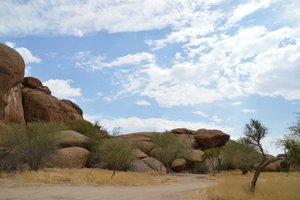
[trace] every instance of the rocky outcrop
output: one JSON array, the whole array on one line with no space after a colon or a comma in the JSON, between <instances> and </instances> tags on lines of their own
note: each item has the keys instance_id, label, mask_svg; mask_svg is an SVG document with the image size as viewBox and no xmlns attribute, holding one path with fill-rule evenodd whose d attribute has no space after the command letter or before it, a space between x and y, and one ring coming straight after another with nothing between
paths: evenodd
<instances>
[{"instance_id":1,"label":"rocky outcrop","mask_svg":"<svg viewBox=\"0 0 300 200\"><path fill-rule=\"evenodd\" d=\"M11 48L5 45L0 43L0 120L4 120L5 116L5 107L7 106L9 93L13 87L14 88L17 85L22 82L24 76L25 66L24 61L20 54L18 52Z\"/></svg>"},{"instance_id":2,"label":"rocky outcrop","mask_svg":"<svg viewBox=\"0 0 300 200\"><path fill-rule=\"evenodd\" d=\"M136 158L140 159L148 157L148 155L144 153L144 152L139 149L135 149L133 150L133 154Z\"/></svg>"},{"instance_id":3,"label":"rocky outcrop","mask_svg":"<svg viewBox=\"0 0 300 200\"><path fill-rule=\"evenodd\" d=\"M220 147L226 144L227 141L229 140L230 136L219 130L214 130L201 129L197 130L194 137L198 145L198 148L204 150L216 147Z\"/></svg>"},{"instance_id":4,"label":"rocky outcrop","mask_svg":"<svg viewBox=\"0 0 300 200\"><path fill-rule=\"evenodd\" d=\"M36 90L29 88L23 88L22 91L23 97L22 95L23 100L24 114L25 120L26 122L41 121L53 121L67 123L74 120L78 120L83 119L81 114L79 113L69 105L54 97L46 94L40 90Z\"/></svg>"},{"instance_id":5,"label":"rocky outcrop","mask_svg":"<svg viewBox=\"0 0 300 200\"><path fill-rule=\"evenodd\" d=\"M180 159L176 159L172 162L171 167L171 169L176 172L179 172L185 170L186 166L187 163L185 159L179 158Z\"/></svg>"},{"instance_id":6,"label":"rocky outcrop","mask_svg":"<svg viewBox=\"0 0 300 200\"><path fill-rule=\"evenodd\" d=\"M136 160L130 165L132 166L128 169L131 171L136 172L148 172L155 171L150 167L146 164L146 163L141 160Z\"/></svg>"},{"instance_id":7,"label":"rocky outcrop","mask_svg":"<svg viewBox=\"0 0 300 200\"><path fill-rule=\"evenodd\" d=\"M189 162L199 162L203 160L202 155L203 157L204 152L200 150L194 150L191 152L191 156L187 159Z\"/></svg>"},{"instance_id":8,"label":"rocky outcrop","mask_svg":"<svg viewBox=\"0 0 300 200\"><path fill-rule=\"evenodd\" d=\"M79 147L67 147L69 148L58 149L56 153L49 157L46 164L47 167L66 168L81 168L85 167L88 159L89 153L90 155L89 151L83 148Z\"/></svg>"},{"instance_id":9,"label":"rocky outcrop","mask_svg":"<svg viewBox=\"0 0 300 200\"><path fill-rule=\"evenodd\" d=\"M58 143L60 147L80 147L88 149L91 141L89 137L83 135L75 131L71 130L66 130L57 133L58 139Z\"/></svg>"},{"instance_id":10,"label":"rocky outcrop","mask_svg":"<svg viewBox=\"0 0 300 200\"><path fill-rule=\"evenodd\" d=\"M145 157L147 158L144 158L141 160L151 168L156 171L164 173L166 173L166 171L167 171L165 167L161 162L154 158L150 157Z\"/></svg>"},{"instance_id":11,"label":"rocky outcrop","mask_svg":"<svg viewBox=\"0 0 300 200\"><path fill-rule=\"evenodd\" d=\"M187 135L191 134L191 135L195 134L195 131L193 130L188 129L184 128L177 128L172 130L169 132L173 132L172 133L181 135L182 134L189 134Z\"/></svg>"}]
</instances>

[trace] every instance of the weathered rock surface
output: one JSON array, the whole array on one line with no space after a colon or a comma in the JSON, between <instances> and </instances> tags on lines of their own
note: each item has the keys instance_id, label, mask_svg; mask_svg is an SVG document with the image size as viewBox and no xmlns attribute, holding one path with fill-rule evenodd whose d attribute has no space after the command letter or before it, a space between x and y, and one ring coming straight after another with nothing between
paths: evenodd
<instances>
[{"instance_id":1,"label":"weathered rock surface","mask_svg":"<svg viewBox=\"0 0 300 200\"><path fill-rule=\"evenodd\" d=\"M5 112L4 110L7 104L8 92L14 87L18 84L22 82L24 75L25 68L25 64L23 59L19 53L13 49L1 43L0 44L0 120L3 120L5 116Z\"/></svg>"},{"instance_id":2,"label":"weathered rock surface","mask_svg":"<svg viewBox=\"0 0 300 200\"><path fill-rule=\"evenodd\" d=\"M79 115L83 115L83 111L82 110L78 105L71 101L66 99L62 99L61 101L66 104L70 106L74 109L76 110Z\"/></svg>"},{"instance_id":3,"label":"weathered rock surface","mask_svg":"<svg viewBox=\"0 0 300 200\"><path fill-rule=\"evenodd\" d=\"M144 152L139 149L134 149L133 152L133 154L135 157L140 159L148 157L148 155L144 153Z\"/></svg>"},{"instance_id":4,"label":"weathered rock surface","mask_svg":"<svg viewBox=\"0 0 300 200\"><path fill-rule=\"evenodd\" d=\"M171 166L172 170L176 171L174 172L179 172L185 170L187 162L185 159L179 158L180 159L176 159L172 162Z\"/></svg>"},{"instance_id":5,"label":"weathered rock surface","mask_svg":"<svg viewBox=\"0 0 300 200\"><path fill-rule=\"evenodd\" d=\"M169 132L173 132L172 133L181 135L182 134L191 134L191 135L196 133L194 132L196 131L184 128L177 128L172 130Z\"/></svg>"},{"instance_id":6,"label":"weathered rock surface","mask_svg":"<svg viewBox=\"0 0 300 200\"><path fill-rule=\"evenodd\" d=\"M132 139L130 140L137 141L152 141L152 138L157 134L159 133L157 132L140 132L136 133L133 133L122 135L123 138Z\"/></svg>"},{"instance_id":7,"label":"weathered rock surface","mask_svg":"<svg viewBox=\"0 0 300 200\"><path fill-rule=\"evenodd\" d=\"M34 77L25 77L22 82L22 84L26 87L33 89L37 89L43 86L42 82L38 79Z\"/></svg>"},{"instance_id":8,"label":"weathered rock surface","mask_svg":"<svg viewBox=\"0 0 300 200\"><path fill-rule=\"evenodd\" d=\"M148 165L148 166L154 170L159 172L166 173L166 169L164 165L161 162L154 158L150 157L145 157L147 158L143 158L142 161Z\"/></svg>"},{"instance_id":9,"label":"weathered rock surface","mask_svg":"<svg viewBox=\"0 0 300 200\"><path fill-rule=\"evenodd\" d=\"M141 160L135 160L131 165L130 169L129 169L130 171L139 172L148 172L155 171L150 167L149 167L146 163Z\"/></svg>"},{"instance_id":10,"label":"weathered rock surface","mask_svg":"<svg viewBox=\"0 0 300 200\"><path fill-rule=\"evenodd\" d=\"M83 148L79 147L69 147L67 148L59 149L58 151L49 158L46 165L47 167L66 168L81 168L85 167L90 153L89 151Z\"/></svg>"},{"instance_id":11,"label":"weathered rock surface","mask_svg":"<svg viewBox=\"0 0 300 200\"><path fill-rule=\"evenodd\" d=\"M22 86L23 85L19 84L14 87L10 89L7 95L7 104L5 108L4 109L5 113L4 117L4 121L10 123L16 123L25 124L24 112L22 102L22 89L21 91Z\"/></svg>"},{"instance_id":12,"label":"weathered rock surface","mask_svg":"<svg viewBox=\"0 0 300 200\"><path fill-rule=\"evenodd\" d=\"M63 102L52 96L48 95L41 91L28 88L22 88L24 114L26 122L41 121L51 121L62 122L67 123L73 120L79 120L83 119L82 115L81 115L74 109L69 105Z\"/></svg>"},{"instance_id":13,"label":"weathered rock surface","mask_svg":"<svg viewBox=\"0 0 300 200\"><path fill-rule=\"evenodd\" d=\"M202 149L203 150L210 149L208 148L220 147L226 144L227 141L229 140L230 136L219 130L214 130L200 129L196 131L195 136L194 136L198 145L198 147Z\"/></svg>"},{"instance_id":14,"label":"weathered rock surface","mask_svg":"<svg viewBox=\"0 0 300 200\"><path fill-rule=\"evenodd\" d=\"M189 162L198 162L203 160L202 155L203 157L204 152L200 150L193 150L190 157L187 159Z\"/></svg>"},{"instance_id":15,"label":"weathered rock surface","mask_svg":"<svg viewBox=\"0 0 300 200\"><path fill-rule=\"evenodd\" d=\"M137 148L138 148L142 151L147 154L154 148L154 143L150 141L136 141Z\"/></svg>"},{"instance_id":16,"label":"weathered rock surface","mask_svg":"<svg viewBox=\"0 0 300 200\"><path fill-rule=\"evenodd\" d=\"M75 131L71 130L64 130L66 131L62 131L58 132L58 140L59 146L64 147L77 147L88 148L90 143L90 138L79 133Z\"/></svg>"}]
</instances>

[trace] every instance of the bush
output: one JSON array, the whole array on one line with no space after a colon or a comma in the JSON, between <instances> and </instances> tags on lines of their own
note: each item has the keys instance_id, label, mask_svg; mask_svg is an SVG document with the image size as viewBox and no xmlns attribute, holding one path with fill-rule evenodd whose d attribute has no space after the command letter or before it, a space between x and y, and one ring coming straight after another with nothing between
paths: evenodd
<instances>
[{"instance_id":1,"label":"bush","mask_svg":"<svg viewBox=\"0 0 300 200\"><path fill-rule=\"evenodd\" d=\"M107 138L108 136L108 132L97 122L96 121L93 125L91 122L84 120L74 120L76 121L72 121L69 125L69 129L73 130L82 134L93 139L99 140L103 138Z\"/></svg>"},{"instance_id":2,"label":"bush","mask_svg":"<svg viewBox=\"0 0 300 200\"><path fill-rule=\"evenodd\" d=\"M33 123L29 123L25 126L16 124L10 125L8 129L8 133L1 142L0 146L8 151L8 155L4 156L2 164L1 163L2 170L11 171L17 170L22 168L25 163L33 170L37 170L43 167L44 162L46 157L57 149L57 143L56 132L62 129L59 124L53 123L35 122Z\"/></svg>"},{"instance_id":3,"label":"bush","mask_svg":"<svg viewBox=\"0 0 300 200\"><path fill-rule=\"evenodd\" d=\"M175 134L169 132L165 132L165 133L155 135L153 138L154 147L151 153L152 153L154 157L163 163L166 167L168 173L170 170L172 161L173 161L178 158L189 158L191 154L192 150L190 143L189 143L184 140L177 138Z\"/></svg>"},{"instance_id":4,"label":"bush","mask_svg":"<svg viewBox=\"0 0 300 200\"><path fill-rule=\"evenodd\" d=\"M205 174L209 173L209 168L206 163L205 161L203 161L195 163L194 167L192 172L196 174Z\"/></svg>"},{"instance_id":5,"label":"bush","mask_svg":"<svg viewBox=\"0 0 300 200\"><path fill-rule=\"evenodd\" d=\"M133 154L133 150L134 148L132 144L128 140L115 137L117 138L114 138L106 139L102 141L97 149L96 154L98 158L106 163L109 169L114 170L126 170L131 166L132 162L136 159L134 155Z\"/></svg>"}]
</instances>

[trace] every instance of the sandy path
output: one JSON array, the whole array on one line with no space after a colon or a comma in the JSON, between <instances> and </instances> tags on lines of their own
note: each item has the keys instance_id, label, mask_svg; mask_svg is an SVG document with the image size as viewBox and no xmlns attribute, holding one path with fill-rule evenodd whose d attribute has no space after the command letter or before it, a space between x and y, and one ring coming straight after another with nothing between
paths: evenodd
<instances>
[{"instance_id":1,"label":"sandy path","mask_svg":"<svg viewBox=\"0 0 300 200\"><path fill-rule=\"evenodd\" d=\"M161 185L139 186L82 186L60 185L25 186L0 187L0 200L15 200L19 199L26 200L184 200L188 194L198 189L207 187L214 183L213 181L202 175L183 174L181 175L172 176L168 182Z\"/></svg>"}]
</instances>

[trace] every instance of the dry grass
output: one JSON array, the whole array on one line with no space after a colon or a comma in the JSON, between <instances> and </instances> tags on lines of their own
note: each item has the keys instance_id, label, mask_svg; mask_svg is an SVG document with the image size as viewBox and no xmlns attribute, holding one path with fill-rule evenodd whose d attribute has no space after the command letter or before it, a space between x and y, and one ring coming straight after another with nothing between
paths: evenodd
<instances>
[{"instance_id":1,"label":"dry grass","mask_svg":"<svg viewBox=\"0 0 300 200\"><path fill-rule=\"evenodd\" d=\"M40 183L49 184L62 184L85 185L135 185L143 185L158 184L163 183L168 181L168 177L158 173L145 173L123 172L116 172L115 176L111 180L112 171L108 170L98 169L56 169L52 168L38 171L27 171L19 173L13 175L4 173L0 174L0 178L10 180L10 183L13 179L17 184L42 184Z\"/></svg>"},{"instance_id":2,"label":"dry grass","mask_svg":"<svg viewBox=\"0 0 300 200\"><path fill-rule=\"evenodd\" d=\"M227 173L221 174L216 176L217 183L215 186L208 188L204 191L199 191L202 195L201 200L204 195L206 199L211 200L300 200L300 173L262 173L259 178L257 183L256 190L254 195L250 195L248 192L249 185L252 178L253 174L249 174L245 176L241 175L240 172L235 172L233 173Z\"/></svg>"}]
</instances>

